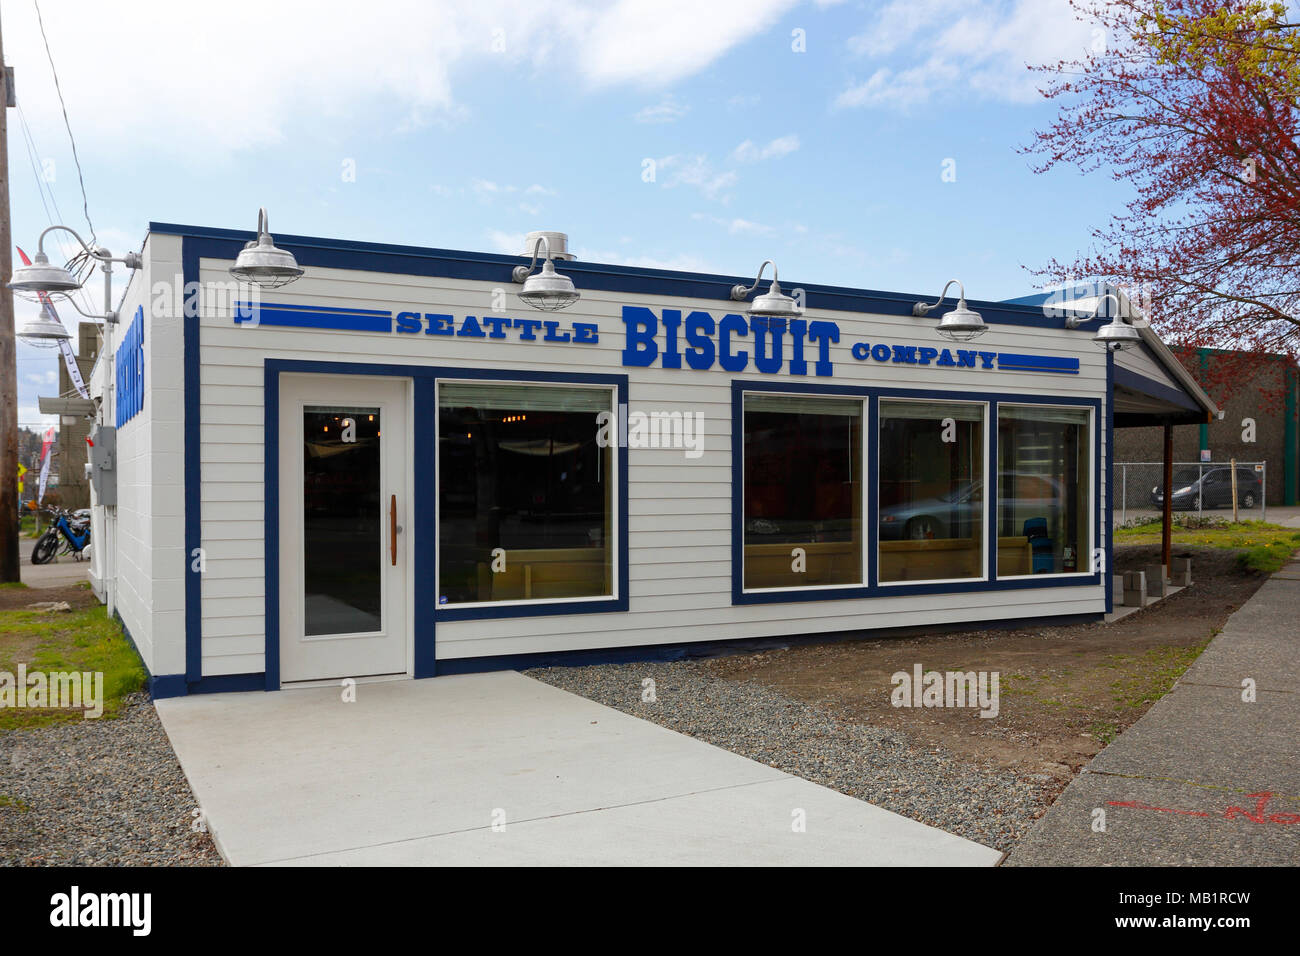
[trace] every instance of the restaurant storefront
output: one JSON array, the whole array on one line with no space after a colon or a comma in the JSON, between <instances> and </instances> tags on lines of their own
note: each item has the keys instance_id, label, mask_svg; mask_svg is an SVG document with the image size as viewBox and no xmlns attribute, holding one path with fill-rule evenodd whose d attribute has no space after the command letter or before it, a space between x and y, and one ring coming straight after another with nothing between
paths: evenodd
<instances>
[{"instance_id":1,"label":"restaurant storefront","mask_svg":"<svg viewBox=\"0 0 1300 956\"><path fill-rule=\"evenodd\" d=\"M1102 615L1112 607L1107 479L1114 416L1202 422L1214 406L1168 371L1163 347L1145 327L1124 352L1096 347L1102 329L1128 323L1071 308L1071 323L1045 306L989 302L945 299L931 318L913 295L817 286L755 294L740 279L576 262L554 233L557 295L537 297L514 273L531 258L280 236L303 274L282 288L261 289L231 275L250 233L154 223L122 311L141 320L139 410L117 430L117 506L98 510L117 547L95 557L94 582L139 646L158 695L259 688L339 678L419 677L545 662L681 654L727 641Z\"/></svg>"}]
</instances>

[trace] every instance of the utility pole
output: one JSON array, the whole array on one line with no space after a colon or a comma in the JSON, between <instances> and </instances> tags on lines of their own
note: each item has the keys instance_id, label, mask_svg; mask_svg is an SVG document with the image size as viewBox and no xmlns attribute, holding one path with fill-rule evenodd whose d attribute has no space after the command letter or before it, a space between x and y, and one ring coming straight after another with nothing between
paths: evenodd
<instances>
[{"instance_id":1,"label":"utility pole","mask_svg":"<svg viewBox=\"0 0 1300 956\"><path fill-rule=\"evenodd\" d=\"M4 65L2 35L0 30L0 125L0 583L20 582L19 527L19 501L17 489L18 447L18 419L15 325L12 293L6 286L12 273L12 247L9 184L7 122L8 108L15 102L11 75Z\"/></svg>"}]
</instances>

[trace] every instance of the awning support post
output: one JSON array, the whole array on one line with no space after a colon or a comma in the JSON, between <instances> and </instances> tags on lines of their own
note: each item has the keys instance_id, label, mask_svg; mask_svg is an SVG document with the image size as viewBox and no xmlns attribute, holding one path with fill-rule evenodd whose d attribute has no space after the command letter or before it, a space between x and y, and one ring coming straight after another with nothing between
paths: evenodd
<instances>
[{"instance_id":1,"label":"awning support post","mask_svg":"<svg viewBox=\"0 0 1300 956\"><path fill-rule=\"evenodd\" d=\"M1167 570L1171 566L1173 475L1173 426L1165 423L1163 435L1163 484L1164 492L1162 504L1162 563Z\"/></svg>"}]
</instances>

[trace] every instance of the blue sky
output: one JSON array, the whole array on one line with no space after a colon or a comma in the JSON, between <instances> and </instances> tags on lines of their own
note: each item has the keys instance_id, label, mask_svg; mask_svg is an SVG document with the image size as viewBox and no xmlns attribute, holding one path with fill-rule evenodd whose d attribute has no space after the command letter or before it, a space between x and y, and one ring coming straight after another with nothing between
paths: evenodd
<instances>
[{"instance_id":1,"label":"blue sky","mask_svg":"<svg viewBox=\"0 0 1300 956\"><path fill-rule=\"evenodd\" d=\"M1104 175L1035 174L1017 149L1054 115L1024 65L1075 57L1106 38L1075 19L1065 0L903 0L899 2L796 2L792 0L473 3L320 0L314 4L226 1L215 19L199 4L136 2L127 7L46 0L42 11L77 145L96 234L115 253L138 247L150 220L252 229L259 204L269 209L273 232L514 253L529 229L563 230L582 259L750 275L764 258L776 259L784 283L826 283L936 295L948 277L961 278L971 298L1001 299L1033 291L1032 267L1085 250L1090 229L1122 206L1128 192ZM21 0L4 7L5 59L16 68L21 117L10 112L10 171L15 241L31 252L48 221L37 178L48 188L66 224L86 233L76 172L32 6ZM36 424L36 394L54 394L57 353L19 346L20 420ZM20 120L30 127L36 155L30 156ZM35 310L19 299L19 324Z\"/></svg>"}]
</instances>

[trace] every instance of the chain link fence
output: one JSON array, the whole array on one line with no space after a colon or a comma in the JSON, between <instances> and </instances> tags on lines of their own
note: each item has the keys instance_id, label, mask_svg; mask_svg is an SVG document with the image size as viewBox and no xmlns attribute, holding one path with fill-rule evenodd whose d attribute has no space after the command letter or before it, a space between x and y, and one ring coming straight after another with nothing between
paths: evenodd
<instances>
[{"instance_id":1,"label":"chain link fence","mask_svg":"<svg viewBox=\"0 0 1300 956\"><path fill-rule=\"evenodd\" d=\"M1236 477L1235 497L1238 514L1243 519L1267 519L1267 462L1174 462L1173 467L1173 511L1219 514L1233 509L1234 497L1233 477ZM1112 466L1112 516L1117 527L1160 519L1163 509L1163 464L1159 462L1115 462Z\"/></svg>"}]
</instances>

